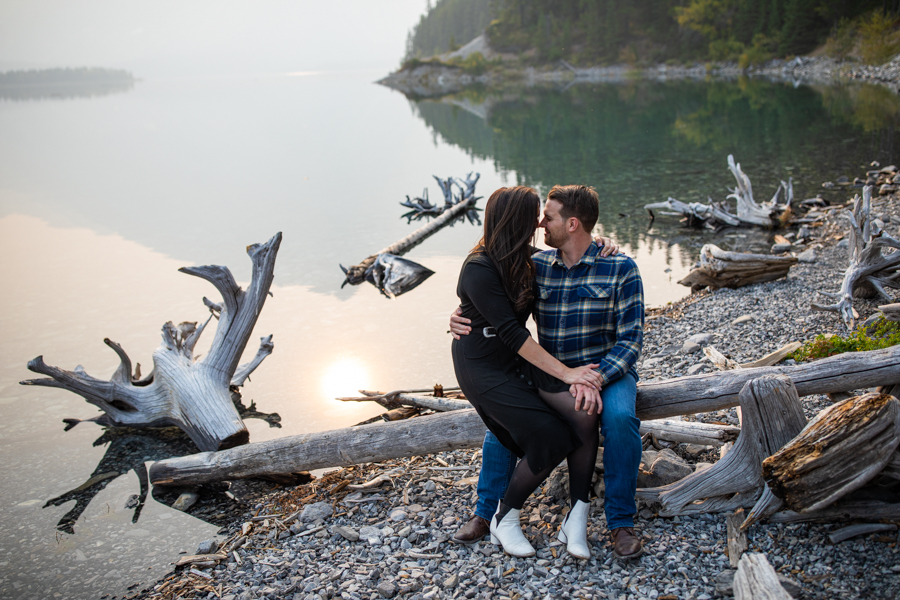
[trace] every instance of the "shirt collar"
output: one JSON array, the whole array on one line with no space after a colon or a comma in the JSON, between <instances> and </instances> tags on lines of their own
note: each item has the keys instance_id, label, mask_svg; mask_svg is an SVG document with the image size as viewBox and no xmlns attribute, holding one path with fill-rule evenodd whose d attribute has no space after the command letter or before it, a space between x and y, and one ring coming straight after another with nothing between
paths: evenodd
<instances>
[{"instance_id":1,"label":"shirt collar","mask_svg":"<svg viewBox=\"0 0 900 600\"><path fill-rule=\"evenodd\" d=\"M596 262L600 255L600 247L594 242L592 242L580 259L571 267L574 268L581 264L592 265ZM567 268L562 258L560 249L556 249L554 256L553 264L563 268Z\"/></svg>"}]
</instances>

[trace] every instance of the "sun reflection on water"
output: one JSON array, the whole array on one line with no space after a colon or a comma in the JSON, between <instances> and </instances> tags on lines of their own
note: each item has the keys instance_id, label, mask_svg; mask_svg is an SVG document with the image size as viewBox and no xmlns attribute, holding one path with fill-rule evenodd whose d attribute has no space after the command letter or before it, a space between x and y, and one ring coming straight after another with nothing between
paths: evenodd
<instances>
[{"instance_id":1,"label":"sun reflection on water","mask_svg":"<svg viewBox=\"0 0 900 600\"><path fill-rule=\"evenodd\" d=\"M359 395L359 390L366 389L370 381L367 365L358 358L344 357L338 359L326 368L321 378L321 389L326 398L346 397Z\"/></svg>"}]
</instances>

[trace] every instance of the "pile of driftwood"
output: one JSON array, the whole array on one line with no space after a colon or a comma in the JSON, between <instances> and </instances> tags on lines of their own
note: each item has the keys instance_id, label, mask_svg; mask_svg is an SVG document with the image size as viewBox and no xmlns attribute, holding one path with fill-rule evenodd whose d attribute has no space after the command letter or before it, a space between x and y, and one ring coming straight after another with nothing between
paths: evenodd
<instances>
[{"instance_id":1,"label":"pile of driftwood","mask_svg":"<svg viewBox=\"0 0 900 600\"><path fill-rule=\"evenodd\" d=\"M650 213L651 219L655 218L653 210L663 210L682 216L687 225L693 227L705 227L717 230L722 227L746 225L754 225L768 228L787 225L792 219L793 186L790 177L787 182L781 181L771 201L759 203L754 200L751 182L748 176L743 172L739 163L735 163L733 155L727 155L728 167L736 181L736 186L726 198L736 200L736 214L730 213L725 202L714 202L711 198L706 205L698 202L685 203L670 197L666 202L646 204L644 208ZM779 198L784 190L784 199Z\"/></svg>"}]
</instances>

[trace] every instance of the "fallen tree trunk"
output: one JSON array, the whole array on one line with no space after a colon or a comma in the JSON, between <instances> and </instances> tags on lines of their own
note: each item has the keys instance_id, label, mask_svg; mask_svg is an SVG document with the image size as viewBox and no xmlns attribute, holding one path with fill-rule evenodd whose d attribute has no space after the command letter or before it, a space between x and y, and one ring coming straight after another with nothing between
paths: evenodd
<instances>
[{"instance_id":1,"label":"fallen tree trunk","mask_svg":"<svg viewBox=\"0 0 900 600\"><path fill-rule=\"evenodd\" d=\"M473 408L417 418L412 420L370 425L287 437L215 453L204 453L156 462L150 469L151 481L156 485L180 485L303 471L325 467L342 466L401 457L427 454L457 448L480 446L486 429ZM781 374L791 377L800 395L874 386L883 383L900 383L900 346L882 350L844 354L797 366L744 369L685 377L659 382L638 384L637 414L640 419L662 418L721 409L737 405L739 392L746 382L764 375Z\"/></svg>"},{"instance_id":2,"label":"fallen tree trunk","mask_svg":"<svg viewBox=\"0 0 900 600\"><path fill-rule=\"evenodd\" d=\"M724 251L712 244L707 244L702 247L700 254L700 266L692 271L678 283L690 287L694 293L707 287L714 289L725 287L736 288L751 284L775 280L786 276L791 266L797 264L798 258L791 256L777 256Z\"/></svg>"},{"instance_id":3,"label":"fallen tree trunk","mask_svg":"<svg viewBox=\"0 0 900 600\"><path fill-rule=\"evenodd\" d=\"M722 207L711 200L705 205L698 202L686 203L670 197L664 202L647 204L643 207L650 213L651 219L656 218L652 209L665 209L670 210L685 217L689 227L705 226L715 230L725 226L740 226L740 220Z\"/></svg>"},{"instance_id":4,"label":"fallen tree trunk","mask_svg":"<svg viewBox=\"0 0 900 600\"><path fill-rule=\"evenodd\" d=\"M269 292L273 279L274 266L282 235L278 233L265 244L253 244L246 249L252 261L252 280L247 290L241 290L227 266L182 267L180 271L210 281L222 295L224 304L218 304L204 298L204 303L218 320L215 336L207 356L201 361L195 359L192 351L210 319L198 328L196 323L182 323L176 328L171 321L163 326L163 343L153 354L154 369L142 380L137 368L133 374L131 360L121 347L107 338L103 341L119 355L121 363L109 382L89 376L80 366L71 372L46 364L40 355L28 363L29 370L51 377L22 381L21 385L37 385L65 389L80 395L106 413L96 420L103 424L132 427L176 426L184 430L202 451L221 450L249 442L249 434L232 400L230 386L239 386L273 349L271 336L262 339L259 351L251 363L238 367L238 363Z\"/></svg>"}]
</instances>

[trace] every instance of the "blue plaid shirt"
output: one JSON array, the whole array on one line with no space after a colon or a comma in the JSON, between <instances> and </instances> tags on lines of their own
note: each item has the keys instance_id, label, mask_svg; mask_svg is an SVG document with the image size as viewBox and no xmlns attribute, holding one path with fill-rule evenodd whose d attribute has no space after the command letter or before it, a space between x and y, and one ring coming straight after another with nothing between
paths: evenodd
<instances>
[{"instance_id":1,"label":"blue plaid shirt","mask_svg":"<svg viewBox=\"0 0 900 600\"><path fill-rule=\"evenodd\" d=\"M636 264L631 258L620 254L604 258L600 256L600 248L592 243L583 256L571 269L567 268L557 250L543 251L532 256L536 267L537 298L534 317L537 324L539 341L543 348L568 366L574 367L597 362L605 384L618 379L634 366L639 357L643 344L644 305L642 281Z\"/></svg>"}]
</instances>

